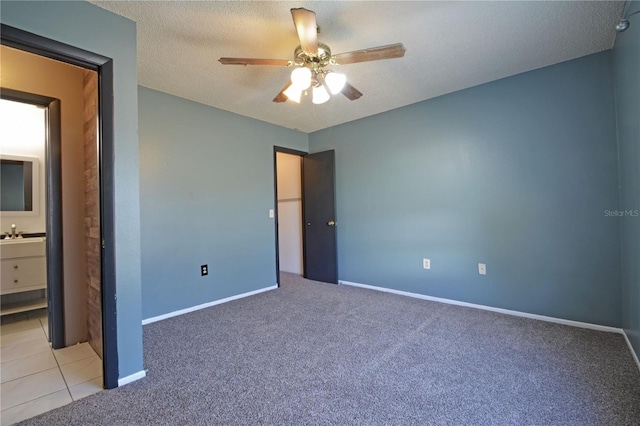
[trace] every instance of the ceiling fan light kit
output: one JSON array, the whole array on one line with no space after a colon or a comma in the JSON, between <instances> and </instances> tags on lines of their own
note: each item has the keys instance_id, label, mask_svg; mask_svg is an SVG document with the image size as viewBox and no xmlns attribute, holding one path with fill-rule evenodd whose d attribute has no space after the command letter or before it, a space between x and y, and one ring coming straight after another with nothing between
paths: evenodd
<instances>
[{"instance_id":1,"label":"ceiling fan light kit","mask_svg":"<svg viewBox=\"0 0 640 426\"><path fill-rule=\"evenodd\" d=\"M291 84L282 92L288 99L296 103L300 103L301 98L302 94L302 89L300 89L292 84ZM274 100L274 102L283 102L287 99L283 99L278 101Z\"/></svg>"},{"instance_id":2,"label":"ceiling fan light kit","mask_svg":"<svg viewBox=\"0 0 640 426\"><path fill-rule=\"evenodd\" d=\"M332 94L337 94L341 92L345 85L346 81L346 75L334 72L330 72L325 75L324 79Z\"/></svg>"},{"instance_id":3,"label":"ceiling fan light kit","mask_svg":"<svg viewBox=\"0 0 640 426\"><path fill-rule=\"evenodd\" d=\"M315 12L302 8L293 8L291 12L296 30L301 44L294 50L294 61L275 59L235 58L223 57L218 60L224 65L270 65L295 67L291 74L291 80L276 96L273 101L278 103L290 100L296 103L300 103L303 93L312 87L312 101L315 105L327 102L331 97L329 93L334 95L341 93L351 101L361 98L362 93L347 83L345 75L325 69L328 65L340 65L403 57L406 50L401 43L332 55L329 47L317 40L318 29L316 22Z\"/></svg>"},{"instance_id":4,"label":"ceiling fan light kit","mask_svg":"<svg viewBox=\"0 0 640 426\"><path fill-rule=\"evenodd\" d=\"M292 71L291 75L291 79L292 85L296 88L301 90L305 90L311 86L312 76L312 72L309 68L301 67L297 67Z\"/></svg>"},{"instance_id":5,"label":"ceiling fan light kit","mask_svg":"<svg viewBox=\"0 0 640 426\"><path fill-rule=\"evenodd\" d=\"M312 102L315 104L321 104L326 102L330 99L330 95L329 94L323 85L313 86L313 95Z\"/></svg>"}]
</instances>

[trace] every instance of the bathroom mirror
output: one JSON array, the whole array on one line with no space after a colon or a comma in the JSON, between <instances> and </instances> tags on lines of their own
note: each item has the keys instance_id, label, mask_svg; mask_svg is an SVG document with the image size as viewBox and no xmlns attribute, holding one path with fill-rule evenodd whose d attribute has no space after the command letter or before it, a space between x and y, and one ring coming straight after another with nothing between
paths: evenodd
<instances>
[{"instance_id":1,"label":"bathroom mirror","mask_svg":"<svg viewBox=\"0 0 640 426\"><path fill-rule=\"evenodd\" d=\"M38 214L39 186L39 162L37 158L20 156L0 155L0 212L2 215L21 216Z\"/></svg>"}]
</instances>

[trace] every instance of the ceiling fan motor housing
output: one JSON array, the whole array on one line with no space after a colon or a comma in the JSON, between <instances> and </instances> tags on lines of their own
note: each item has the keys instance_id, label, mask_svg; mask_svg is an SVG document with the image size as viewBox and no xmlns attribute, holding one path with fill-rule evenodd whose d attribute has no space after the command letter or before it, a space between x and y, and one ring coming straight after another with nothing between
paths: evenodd
<instances>
[{"instance_id":1,"label":"ceiling fan motor housing","mask_svg":"<svg viewBox=\"0 0 640 426\"><path fill-rule=\"evenodd\" d=\"M308 64L315 69L323 67L329 65L331 60L331 51L329 47L324 43L318 42L318 50L317 54L311 54L303 50L301 46L299 46L295 49L294 56L296 64L302 66Z\"/></svg>"}]
</instances>

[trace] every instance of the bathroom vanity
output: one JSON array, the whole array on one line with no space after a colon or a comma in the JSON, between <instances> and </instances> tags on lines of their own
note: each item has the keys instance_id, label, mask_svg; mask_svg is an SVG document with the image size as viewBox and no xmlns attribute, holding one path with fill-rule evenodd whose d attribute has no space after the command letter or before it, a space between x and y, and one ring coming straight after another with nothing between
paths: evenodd
<instances>
[{"instance_id":1,"label":"bathroom vanity","mask_svg":"<svg viewBox=\"0 0 640 426\"><path fill-rule=\"evenodd\" d=\"M46 290L46 249L44 236L36 238L4 239L0 240L0 284L0 295L23 293L27 296L27 292L33 292L34 297L11 303L3 303L0 309L1 316L15 313L48 307L46 297L42 297L43 292L34 292L34 290Z\"/></svg>"}]
</instances>

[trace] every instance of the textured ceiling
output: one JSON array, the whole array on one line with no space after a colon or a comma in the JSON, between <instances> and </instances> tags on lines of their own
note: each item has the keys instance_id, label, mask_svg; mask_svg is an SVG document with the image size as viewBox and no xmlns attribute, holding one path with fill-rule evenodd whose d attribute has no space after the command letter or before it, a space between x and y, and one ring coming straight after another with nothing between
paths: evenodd
<instances>
[{"instance_id":1,"label":"textured ceiling","mask_svg":"<svg viewBox=\"0 0 640 426\"><path fill-rule=\"evenodd\" d=\"M351 1L330 2L178 1L90 1L99 6L135 21L138 35L138 82L143 86L292 129L311 132L505 77L612 48L615 38L614 27L622 12L624 2L581 1L523 1L507 2L451 1L373 2ZM332 67L347 75L348 82L365 94L359 100L351 101L341 95L334 96L326 104L314 105L308 98L297 104L290 102L276 104L271 101L288 81L291 69L286 67L221 65L217 60L222 56L260 58L293 59L294 48L299 44L290 12L294 7L303 7L315 11L320 29L319 41L329 44L333 54L400 42L408 49L404 58Z\"/></svg>"}]
</instances>

